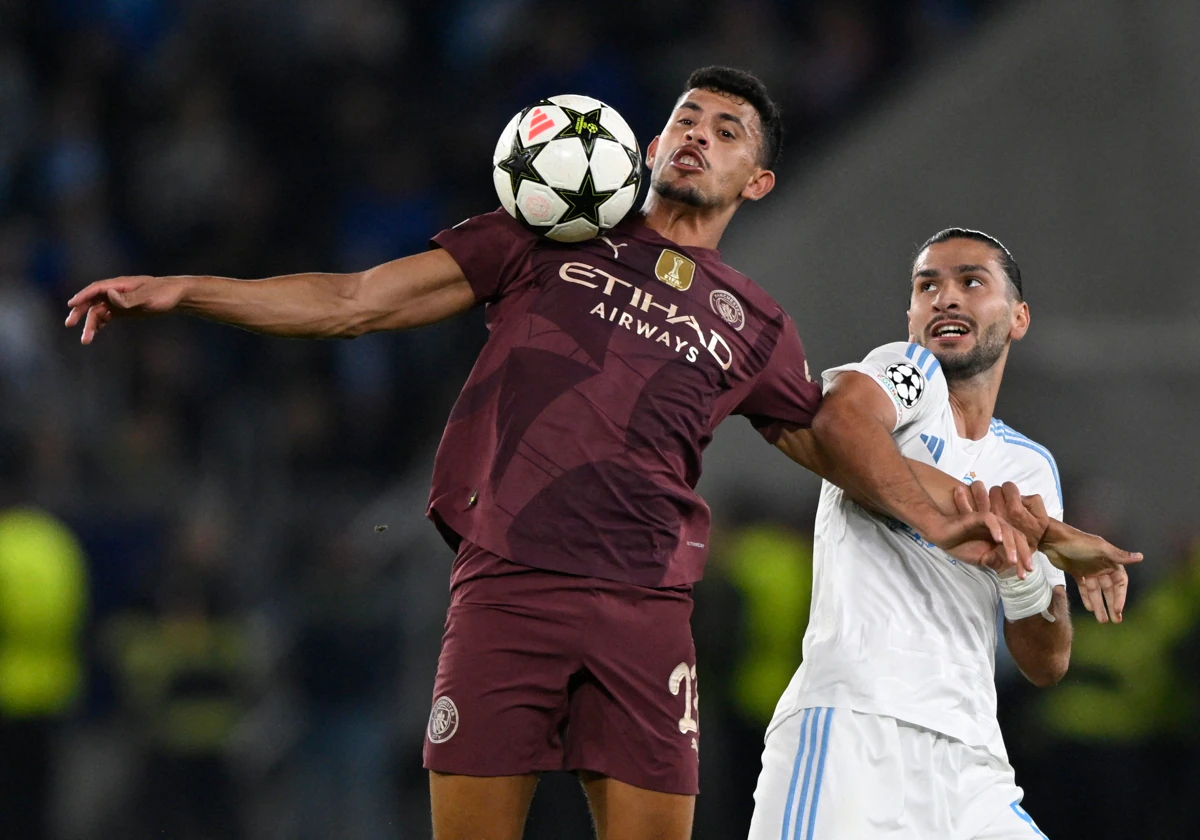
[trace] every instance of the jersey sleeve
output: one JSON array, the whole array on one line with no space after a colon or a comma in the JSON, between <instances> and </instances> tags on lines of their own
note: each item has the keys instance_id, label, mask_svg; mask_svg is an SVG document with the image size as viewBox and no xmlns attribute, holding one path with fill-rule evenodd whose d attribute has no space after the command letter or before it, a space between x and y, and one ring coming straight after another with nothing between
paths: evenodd
<instances>
[{"instance_id":1,"label":"jersey sleeve","mask_svg":"<svg viewBox=\"0 0 1200 840\"><path fill-rule=\"evenodd\" d=\"M826 370L822 375L824 388L828 389L838 374L849 371L859 372L871 378L892 401L896 414L893 432L922 419L938 407L944 405L948 395L947 385L939 363L930 350L914 343L895 342L878 347L866 356L862 362L844 365Z\"/></svg>"},{"instance_id":2,"label":"jersey sleeve","mask_svg":"<svg viewBox=\"0 0 1200 840\"><path fill-rule=\"evenodd\" d=\"M1064 514L1061 494L1059 488L1059 483L1057 467L1052 457L1047 450L1047 468L1044 472L1041 480L1035 490L1042 498L1048 514L1052 519L1062 521ZM1052 586L1065 586L1066 578L1066 573L1052 564L1047 556L1041 552L1036 552L1035 556Z\"/></svg>"},{"instance_id":3,"label":"jersey sleeve","mask_svg":"<svg viewBox=\"0 0 1200 840\"><path fill-rule=\"evenodd\" d=\"M430 242L431 246L443 248L457 263L475 294L477 302L485 303L497 300L509 292L521 276L525 256L539 238L502 209L472 217L435 235Z\"/></svg>"},{"instance_id":4,"label":"jersey sleeve","mask_svg":"<svg viewBox=\"0 0 1200 840\"><path fill-rule=\"evenodd\" d=\"M786 429L809 428L821 401L821 387L810 379L805 352L796 327L790 317L781 312L782 324L777 342L767 363L748 395L738 404L733 413L745 416L766 440L773 444Z\"/></svg>"}]
</instances>

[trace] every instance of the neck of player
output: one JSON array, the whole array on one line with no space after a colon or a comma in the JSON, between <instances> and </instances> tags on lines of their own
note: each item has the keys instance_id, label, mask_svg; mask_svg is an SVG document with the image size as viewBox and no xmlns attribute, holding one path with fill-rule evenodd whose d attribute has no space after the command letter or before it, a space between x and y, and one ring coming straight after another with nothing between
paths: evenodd
<instances>
[{"instance_id":1,"label":"neck of player","mask_svg":"<svg viewBox=\"0 0 1200 840\"><path fill-rule=\"evenodd\" d=\"M969 378L948 381L949 394L958 436L972 440L979 440L986 436L990 427L1007 358L1008 352L1007 348L992 367Z\"/></svg>"},{"instance_id":2,"label":"neck of player","mask_svg":"<svg viewBox=\"0 0 1200 840\"><path fill-rule=\"evenodd\" d=\"M723 207L698 207L665 198L651 188L641 209L645 224L660 235L681 246L716 249L726 228L740 204L740 200Z\"/></svg>"}]
</instances>

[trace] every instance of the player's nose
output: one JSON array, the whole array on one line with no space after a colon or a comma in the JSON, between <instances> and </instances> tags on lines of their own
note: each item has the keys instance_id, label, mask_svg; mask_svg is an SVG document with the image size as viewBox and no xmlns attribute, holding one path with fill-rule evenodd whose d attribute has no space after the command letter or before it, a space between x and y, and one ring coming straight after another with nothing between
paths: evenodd
<instances>
[{"instance_id":1,"label":"player's nose","mask_svg":"<svg viewBox=\"0 0 1200 840\"><path fill-rule=\"evenodd\" d=\"M701 125L695 125L690 127L685 136L688 142L692 142L698 145L702 148L707 148L709 141L706 130Z\"/></svg>"},{"instance_id":2,"label":"player's nose","mask_svg":"<svg viewBox=\"0 0 1200 840\"><path fill-rule=\"evenodd\" d=\"M961 298L955 289L943 288L938 291L933 303L935 310L940 311L956 310L960 308L961 304Z\"/></svg>"}]
</instances>

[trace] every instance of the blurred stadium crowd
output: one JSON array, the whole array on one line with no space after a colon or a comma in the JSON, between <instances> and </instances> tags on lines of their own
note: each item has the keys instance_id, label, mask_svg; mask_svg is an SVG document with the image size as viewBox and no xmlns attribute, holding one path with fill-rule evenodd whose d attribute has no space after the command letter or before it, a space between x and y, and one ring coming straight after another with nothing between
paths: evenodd
<instances>
[{"instance_id":1,"label":"blurred stadium crowd","mask_svg":"<svg viewBox=\"0 0 1200 840\"><path fill-rule=\"evenodd\" d=\"M784 166L793 171L907 67L976 26L983 3L975 0L726 0L703 4L647 0L631 16L597 3L521 0L0 0L0 804L9 838L390 838L427 836L426 782L419 755L445 605L449 552L421 518L433 449L449 407L485 335L479 314L416 333L325 343L273 340L186 319L120 324L86 350L61 325L66 297L92 280L128 273L260 276L312 269L355 270L423 249L431 233L496 204L488 172L494 139L510 113L540 96L577 91L608 100L648 141L690 68L715 61L753 68L773 87L789 122ZM1033 786L1028 808L1052 837L1177 836L1088 823L1097 811L1077 805L1130 790L1128 826L1185 825L1200 788L1195 742L1200 663L1200 554L1183 552L1170 574L1135 598L1120 634L1081 623L1068 685L1036 696L1004 669L1001 702L1019 776ZM809 514L743 501L714 504L728 523L697 599L696 631L705 686L705 760L696 836L735 837L746 830L764 723L799 658L810 579ZM549 779L531 818L530 836L571 836L556 821L581 819L571 782Z\"/></svg>"}]
</instances>

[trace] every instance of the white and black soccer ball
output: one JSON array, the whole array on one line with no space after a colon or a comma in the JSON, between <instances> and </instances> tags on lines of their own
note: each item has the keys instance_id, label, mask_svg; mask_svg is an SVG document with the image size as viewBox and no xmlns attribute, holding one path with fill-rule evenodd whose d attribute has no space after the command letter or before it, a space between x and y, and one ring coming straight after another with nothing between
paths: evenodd
<instances>
[{"instance_id":1,"label":"white and black soccer ball","mask_svg":"<svg viewBox=\"0 0 1200 840\"><path fill-rule=\"evenodd\" d=\"M895 388L897 396L903 405L907 408L913 407L923 394L925 383L922 375L915 366L907 363L897 363L889 366L886 370L886 375Z\"/></svg>"},{"instance_id":2,"label":"white and black soccer ball","mask_svg":"<svg viewBox=\"0 0 1200 840\"><path fill-rule=\"evenodd\" d=\"M502 206L517 219L548 238L564 242L577 242L591 238L619 223L634 205L641 180L641 155L634 133L617 111L597 99L579 95L560 95L539 101L517 113L506 126L497 143L493 157L493 181Z\"/></svg>"}]
</instances>

